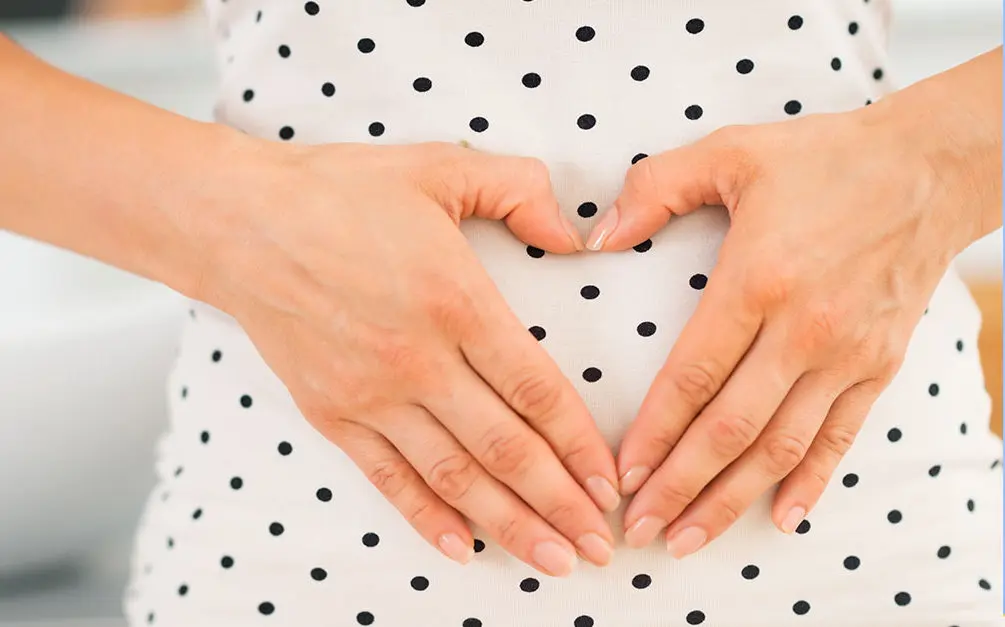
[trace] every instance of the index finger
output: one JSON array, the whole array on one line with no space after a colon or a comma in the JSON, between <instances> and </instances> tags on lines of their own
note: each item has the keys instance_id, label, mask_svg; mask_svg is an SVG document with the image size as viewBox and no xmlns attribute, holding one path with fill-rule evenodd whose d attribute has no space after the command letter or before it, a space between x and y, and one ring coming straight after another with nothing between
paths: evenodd
<instances>
[{"instance_id":1,"label":"index finger","mask_svg":"<svg viewBox=\"0 0 1005 627\"><path fill-rule=\"evenodd\" d=\"M692 421L702 409L717 394L755 339L763 317L744 303L737 288L739 282L730 280L722 271L720 265L713 270L695 312L687 322L671 351L665 364L656 376L641 406L638 416L625 435L617 458L621 493L627 495L636 492L664 460Z\"/></svg>"},{"instance_id":2,"label":"index finger","mask_svg":"<svg viewBox=\"0 0 1005 627\"><path fill-rule=\"evenodd\" d=\"M524 328L497 292L481 304L474 321L461 339L460 347L466 360L486 383L549 444L566 469L587 492L600 509L609 512L617 509L620 503L617 475L613 453L603 438L586 405L570 382L528 329Z\"/></svg>"}]
</instances>

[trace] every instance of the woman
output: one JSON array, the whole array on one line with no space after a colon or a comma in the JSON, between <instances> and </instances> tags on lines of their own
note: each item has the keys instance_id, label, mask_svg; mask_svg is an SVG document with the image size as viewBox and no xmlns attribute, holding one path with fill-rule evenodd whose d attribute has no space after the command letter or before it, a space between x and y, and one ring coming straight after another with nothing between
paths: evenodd
<instances>
[{"instance_id":1,"label":"woman","mask_svg":"<svg viewBox=\"0 0 1005 627\"><path fill-rule=\"evenodd\" d=\"M950 262L969 242L1001 225L1001 50L894 94L884 68L888 5L880 1L545 2L212 0L208 5L224 69L216 125L188 122L58 73L4 46L4 226L162 281L195 299L170 384L172 424L159 449L157 486L138 534L127 611L131 625L383 625L420 627L729 625L974 626L1000 624L1000 473L975 346L980 316Z\"/></svg>"}]
</instances>

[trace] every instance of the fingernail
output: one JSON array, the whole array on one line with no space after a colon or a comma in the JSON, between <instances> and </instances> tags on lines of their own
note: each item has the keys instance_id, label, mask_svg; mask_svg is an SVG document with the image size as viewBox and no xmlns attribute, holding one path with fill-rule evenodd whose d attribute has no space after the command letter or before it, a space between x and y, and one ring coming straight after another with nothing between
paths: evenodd
<instances>
[{"instance_id":1,"label":"fingernail","mask_svg":"<svg viewBox=\"0 0 1005 627\"><path fill-rule=\"evenodd\" d=\"M587 244L587 248L594 251L599 251L605 242L618 225L619 217L616 207L611 206L603 215L600 220L594 227L590 234Z\"/></svg>"},{"instance_id":2,"label":"fingernail","mask_svg":"<svg viewBox=\"0 0 1005 627\"><path fill-rule=\"evenodd\" d=\"M457 534L449 533L440 536L438 543L440 550L451 559L465 565L472 559L474 552L472 545L464 542Z\"/></svg>"},{"instance_id":3,"label":"fingernail","mask_svg":"<svg viewBox=\"0 0 1005 627\"><path fill-rule=\"evenodd\" d=\"M668 525L668 522L655 516L644 516L632 525L625 533L625 539L626 543L633 548L640 548L651 543L659 532Z\"/></svg>"},{"instance_id":4,"label":"fingernail","mask_svg":"<svg viewBox=\"0 0 1005 627\"><path fill-rule=\"evenodd\" d=\"M610 561L612 557L613 551L611 544L598 534L592 532L583 535L577 540L576 545L582 555L591 562L599 566L606 566Z\"/></svg>"},{"instance_id":5,"label":"fingernail","mask_svg":"<svg viewBox=\"0 0 1005 627\"><path fill-rule=\"evenodd\" d=\"M676 533L667 542L667 548L674 558L680 559L698 550L705 542L707 538L706 532L702 529L698 527L689 527Z\"/></svg>"},{"instance_id":6,"label":"fingernail","mask_svg":"<svg viewBox=\"0 0 1005 627\"><path fill-rule=\"evenodd\" d=\"M629 495L637 492L653 472L650 468L642 466L637 466L630 469L620 477L620 490L622 495Z\"/></svg>"},{"instance_id":7,"label":"fingernail","mask_svg":"<svg viewBox=\"0 0 1005 627\"><path fill-rule=\"evenodd\" d=\"M553 576L560 577L568 576L574 570L577 560L576 554L568 550L564 546L552 541L546 541L537 544L533 550L532 557L536 564L545 572Z\"/></svg>"},{"instance_id":8,"label":"fingernail","mask_svg":"<svg viewBox=\"0 0 1005 627\"><path fill-rule=\"evenodd\" d=\"M563 215L558 214L563 228L571 240L575 247L576 251L581 251L585 248L581 237L574 225Z\"/></svg>"},{"instance_id":9,"label":"fingernail","mask_svg":"<svg viewBox=\"0 0 1005 627\"><path fill-rule=\"evenodd\" d=\"M782 531L787 534L792 534L806 516L806 511L803 507L796 506L789 510L782 522L781 527Z\"/></svg>"},{"instance_id":10,"label":"fingernail","mask_svg":"<svg viewBox=\"0 0 1005 627\"><path fill-rule=\"evenodd\" d=\"M600 476L592 476L586 480L586 488L588 492L597 505L605 512L611 512L617 509L620 504L621 498L614 486L606 479Z\"/></svg>"}]
</instances>

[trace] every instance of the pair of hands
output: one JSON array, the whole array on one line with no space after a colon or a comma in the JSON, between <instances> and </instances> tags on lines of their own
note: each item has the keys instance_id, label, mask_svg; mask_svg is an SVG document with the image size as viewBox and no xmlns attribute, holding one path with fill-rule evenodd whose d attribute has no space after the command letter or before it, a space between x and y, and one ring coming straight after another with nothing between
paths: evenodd
<instances>
[{"instance_id":1,"label":"pair of hands","mask_svg":"<svg viewBox=\"0 0 1005 627\"><path fill-rule=\"evenodd\" d=\"M629 169L622 194L587 240L591 250L622 250L645 240L672 218L706 204L727 206L732 223L702 299L657 376L615 460L574 388L506 304L456 226L468 216L502 220L521 241L558 254L581 250L584 244L560 215L545 166L535 159L493 156L449 144L379 147L358 145L264 147L266 190L253 204L229 208L215 221L220 255L206 270L201 297L237 318L312 425L343 450L425 539L462 564L472 558L473 537L463 517L474 521L511 554L549 575L568 575L580 556L600 566L610 562L614 538L603 514L619 507L620 495L636 493L625 514L626 543L643 547L663 531L675 557L693 552L725 531L756 498L781 481L771 516L781 531L791 532L816 502L878 395L897 371L914 328L952 257L980 234L974 219L961 215L941 177L896 137L855 113L811 116L776 124L725 128L694 144L642 160Z\"/></svg>"}]
</instances>

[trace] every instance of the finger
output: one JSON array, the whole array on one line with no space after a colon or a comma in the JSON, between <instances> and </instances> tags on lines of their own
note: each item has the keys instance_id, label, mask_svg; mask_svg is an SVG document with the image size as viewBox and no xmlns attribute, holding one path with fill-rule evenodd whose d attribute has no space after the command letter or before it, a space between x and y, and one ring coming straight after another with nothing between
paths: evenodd
<instances>
[{"instance_id":1,"label":"finger","mask_svg":"<svg viewBox=\"0 0 1005 627\"><path fill-rule=\"evenodd\" d=\"M868 380L851 386L836 399L820 429L801 463L783 480L775 497L772 509L772 519L782 532L791 533L818 501L840 461L850 449L872 406L881 393L882 387L877 380Z\"/></svg>"},{"instance_id":2,"label":"finger","mask_svg":"<svg viewBox=\"0 0 1005 627\"><path fill-rule=\"evenodd\" d=\"M565 576L571 573L576 563L576 550L560 533L549 525L507 487L489 475L473 456L431 415L423 408L415 407L411 415L394 415L391 420L382 421L382 428L408 461L414 465L430 488L446 502L464 514L483 529L508 552L549 576Z\"/></svg>"},{"instance_id":3,"label":"finger","mask_svg":"<svg viewBox=\"0 0 1005 627\"><path fill-rule=\"evenodd\" d=\"M516 237L528 244L555 253L567 253L584 250L584 246L581 236L572 224L561 212L552 187L549 172L545 164L537 158L501 156L454 146L449 158L440 160L433 171L448 184L438 192L439 200L450 205L460 198L459 218L476 217L494 220L503 220Z\"/></svg>"},{"instance_id":4,"label":"finger","mask_svg":"<svg viewBox=\"0 0 1005 627\"><path fill-rule=\"evenodd\" d=\"M464 565L473 558L473 538L467 525L460 514L436 495L414 468L384 436L364 426L343 421L342 433L336 443L364 473L370 481L381 493L405 518L422 537L449 558Z\"/></svg>"},{"instance_id":5,"label":"finger","mask_svg":"<svg viewBox=\"0 0 1005 627\"><path fill-rule=\"evenodd\" d=\"M628 170L623 188L619 196L594 227L587 239L587 246L592 250L624 250L647 239L664 226L673 214L683 215L703 205L723 205L731 199L740 181L747 178L749 169L737 148L736 139L742 131L732 128L718 131L692 144L640 160Z\"/></svg>"},{"instance_id":6,"label":"finger","mask_svg":"<svg viewBox=\"0 0 1005 627\"><path fill-rule=\"evenodd\" d=\"M568 472L547 442L516 414L474 373L465 365L464 369L450 375L452 385L449 397L432 397L423 402L429 410L489 474L508 487L528 505L574 544L586 558L598 565L604 565L610 561L613 544L613 534L604 516ZM477 408L477 413L471 414L471 408Z\"/></svg>"},{"instance_id":7,"label":"finger","mask_svg":"<svg viewBox=\"0 0 1005 627\"><path fill-rule=\"evenodd\" d=\"M761 313L750 310L739 296L734 278L722 274L721 265L714 269L696 310L685 326L644 399L637 417L625 435L617 459L621 493L627 495L636 492L666 457L694 418L718 392L755 339L762 320Z\"/></svg>"},{"instance_id":8,"label":"finger","mask_svg":"<svg viewBox=\"0 0 1005 627\"><path fill-rule=\"evenodd\" d=\"M749 448L778 409L800 375L776 342L767 337L759 340L744 358L721 391L688 428L666 460L639 491L625 513L626 541L630 546L643 546L651 542L660 530L678 517L714 477Z\"/></svg>"},{"instance_id":9,"label":"finger","mask_svg":"<svg viewBox=\"0 0 1005 627\"><path fill-rule=\"evenodd\" d=\"M557 459L603 511L614 511L620 504L617 474L613 454L577 391L551 358L513 314L500 295L496 292L484 298L470 326L460 339L460 347L469 365L507 405L550 445L553 452L548 458ZM577 493L582 490L569 488Z\"/></svg>"},{"instance_id":10,"label":"finger","mask_svg":"<svg viewBox=\"0 0 1005 627\"><path fill-rule=\"evenodd\" d=\"M831 375L816 371L805 374L797 381L768 425L751 447L711 482L677 520L672 521L666 535L669 552L678 559L694 552L723 533L749 508L752 503L791 472L803 459L835 399L848 386Z\"/></svg>"}]
</instances>

